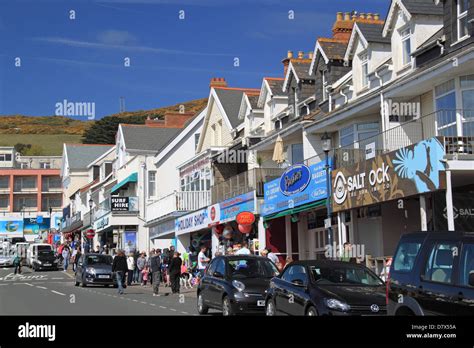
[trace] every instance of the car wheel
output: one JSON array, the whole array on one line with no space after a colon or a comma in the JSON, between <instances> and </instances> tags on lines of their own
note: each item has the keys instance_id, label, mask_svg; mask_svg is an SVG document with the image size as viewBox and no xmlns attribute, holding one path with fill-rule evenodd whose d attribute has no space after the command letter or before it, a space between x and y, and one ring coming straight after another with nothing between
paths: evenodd
<instances>
[{"instance_id":1,"label":"car wheel","mask_svg":"<svg viewBox=\"0 0 474 348\"><path fill-rule=\"evenodd\" d=\"M265 312L266 316L276 316L276 309L274 301L271 299L269 299L266 304Z\"/></svg>"},{"instance_id":2,"label":"car wheel","mask_svg":"<svg viewBox=\"0 0 474 348\"><path fill-rule=\"evenodd\" d=\"M230 299L226 296L224 296L222 303L222 310L223 316L233 316L234 314L230 301Z\"/></svg>"},{"instance_id":3,"label":"car wheel","mask_svg":"<svg viewBox=\"0 0 474 348\"><path fill-rule=\"evenodd\" d=\"M87 285L84 279L82 279L81 284L80 283L81 287L87 287Z\"/></svg>"},{"instance_id":4,"label":"car wheel","mask_svg":"<svg viewBox=\"0 0 474 348\"><path fill-rule=\"evenodd\" d=\"M207 314L209 310L209 306L208 308L204 303L204 301L201 293L199 293L197 300L197 305L198 313L202 315Z\"/></svg>"},{"instance_id":5,"label":"car wheel","mask_svg":"<svg viewBox=\"0 0 474 348\"><path fill-rule=\"evenodd\" d=\"M318 313L315 307L311 306L307 308L306 312L306 316L318 316Z\"/></svg>"}]
</instances>

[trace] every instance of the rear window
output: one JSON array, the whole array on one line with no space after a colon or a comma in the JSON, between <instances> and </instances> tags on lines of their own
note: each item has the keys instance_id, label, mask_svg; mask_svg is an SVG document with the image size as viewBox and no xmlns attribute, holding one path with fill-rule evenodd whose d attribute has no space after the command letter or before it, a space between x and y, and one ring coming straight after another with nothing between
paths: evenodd
<instances>
[{"instance_id":1,"label":"rear window","mask_svg":"<svg viewBox=\"0 0 474 348\"><path fill-rule=\"evenodd\" d=\"M413 269L415 262L417 256L421 247L421 241L402 241L400 244L396 254L394 258L393 270L400 272L409 272Z\"/></svg>"}]
</instances>

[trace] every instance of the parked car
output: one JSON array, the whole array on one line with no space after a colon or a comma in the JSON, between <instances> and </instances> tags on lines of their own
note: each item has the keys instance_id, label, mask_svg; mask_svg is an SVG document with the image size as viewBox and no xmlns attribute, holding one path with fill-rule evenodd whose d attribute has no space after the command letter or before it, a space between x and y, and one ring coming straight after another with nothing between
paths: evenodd
<instances>
[{"instance_id":1,"label":"parked car","mask_svg":"<svg viewBox=\"0 0 474 348\"><path fill-rule=\"evenodd\" d=\"M279 277L275 277L271 280L265 303L266 307L266 315L273 316L278 314L315 316L322 315L385 315L386 311L384 282L373 272L363 265L349 262L326 260L309 261L296 261L287 266Z\"/></svg>"},{"instance_id":2,"label":"parked car","mask_svg":"<svg viewBox=\"0 0 474 348\"><path fill-rule=\"evenodd\" d=\"M388 315L474 315L474 232L423 232L406 234L401 237L391 266L387 286Z\"/></svg>"},{"instance_id":3,"label":"parked car","mask_svg":"<svg viewBox=\"0 0 474 348\"><path fill-rule=\"evenodd\" d=\"M115 277L113 276L112 267L113 258L109 255L93 253L89 253L81 256L79 260L75 278L75 285L85 287L88 285L103 285L105 286L116 285Z\"/></svg>"},{"instance_id":4,"label":"parked car","mask_svg":"<svg viewBox=\"0 0 474 348\"><path fill-rule=\"evenodd\" d=\"M221 310L224 316L228 316L240 313L263 313L265 306L265 294L271 278L278 274L277 268L273 262L266 258L257 256L245 255L237 255L235 256L222 256L214 258L209 265L197 289L197 305L199 314L206 314L210 308Z\"/></svg>"},{"instance_id":5,"label":"parked car","mask_svg":"<svg viewBox=\"0 0 474 348\"><path fill-rule=\"evenodd\" d=\"M33 271L50 270L58 270L58 265L59 261L56 256L52 249L44 248L38 248L37 256L32 260L32 266Z\"/></svg>"},{"instance_id":6,"label":"parked car","mask_svg":"<svg viewBox=\"0 0 474 348\"><path fill-rule=\"evenodd\" d=\"M9 237L9 241L13 247L15 245L18 243L27 243L26 239L23 237L11 237L10 239Z\"/></svg>"},{"instance_id":7,"label":"parked car","mask_svg":"<svg viewBox=\"0 0 474 348\"><path fill-rule=\"evenodd\" d=\"M5 253L0 251L0 267L8 267L13 266L13 264L14 256L10 253Z\"/></svg>"},{"instance_id":8,"label":"parked car","mask_svg":"<svg viewBox=\"0 0 474 348\"><path fill-rule=\"evenodd\" d=\"M37 266L41 264L39 263L38 262L38 256L43 253L49 252L53 252L53 248L50 244L42 243L34 243L30 245L29 246L27 250L27 260L26 262L27 266L35 270L35 265Z\"/></svg>"}]
</instances>

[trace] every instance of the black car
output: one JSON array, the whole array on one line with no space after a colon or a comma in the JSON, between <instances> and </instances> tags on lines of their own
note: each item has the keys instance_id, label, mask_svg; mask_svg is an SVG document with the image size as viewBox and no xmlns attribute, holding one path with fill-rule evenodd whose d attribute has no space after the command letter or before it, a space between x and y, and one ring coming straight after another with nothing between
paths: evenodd
<instances>
[{"instance_id":1,"label":"black car","mask_svg":"<svg viewBox=\"0 0 474 348\"><path fill-rule=\"evenodd\" d=\"M49 270L58 270L58 265L59 261L56 256L54 252L50 249L38 249L38 253L37 258L33 259L32 264L32 268L34 271Z\"/></svg>"},{"instance_id":2,"label":"black car","mask_svg":"<svg viewBox=\"0 0 474 348\"><path fill-rule=\"evenodd\" d=\"M116 285L115 277L113 276L112 267L112 263L113 261L112 256L108 255L94 253L90 253L81 256L78 263L75 278L75 285L85 287L88 285L106 285L104 286Z\"/></svg>"},{"instance_id":3,"label":"black car","mask_svg":"<svg viewBox=\"0 0 474 348\"><path fill-rule=\"evenodd\" d=\"M388 315L474 315L474 232L422 232L406 234L400 239L390 270L387 286Z\"/></svg>"},{"instance_id":4,"label":"black car","mask_svg":"<svg viewBox=\"0 0 474 348\"><path fill-rule=\"evenodd\" d=\"M228 316L240 313L263 313L265 306L265 294L271 278L278 274L277 267L268 259L263 257L247 255L237 255L233 256L220 256L212 260L205 273L197 289L197 305L199 314L206 314L210 308L221 310L224 316Z\"/></svg>"},{"instance_id":5,"label":"black car","mask_svg":"<svg viewBox=\"0 0 474 348\"><path fill-rule=\"evenodd\" d=\"M271 316L279 314L316 316L321 315L386 315L384 282L374 273L363 265L349 262L327 260L309 261L293 262L285 268L281 275L272 279L266 298L266 315Z\"/></svg>"}]
</instances>

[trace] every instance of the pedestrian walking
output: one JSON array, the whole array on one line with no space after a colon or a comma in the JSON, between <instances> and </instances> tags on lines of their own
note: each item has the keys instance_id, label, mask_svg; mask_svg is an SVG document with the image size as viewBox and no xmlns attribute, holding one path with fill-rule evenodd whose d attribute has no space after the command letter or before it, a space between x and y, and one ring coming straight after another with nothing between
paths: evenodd
<instances>
[{"instance_id":1,"label":"pedestrian walking","mask_svg":"<svg viewBox=\"0 0 474 348\"><path fill-rule=\"evenodd\" d=\"M207 247L203 246L201 246L201 249L199 254L198 255L198 269L200 274L200 278L202 278L204 275L204 271L209 263L210 259L206 256Z\"/></svg>"},{"instance_id":2,"label":"pedestrian walking","mask_svg":"<svg viewBox=\"0 0 474 348\"><path fill-rule=\"evenodd\" d=\"M13 264L15 268L14 270L14 274L20 274L22 273L21 266L22 259L20 255L17 254L14 259Z\"/></svg>"},{"instance_id":3,"label":"pedestrian walking","mask_svg":"<svg viewBox=\"0 0 474 348\"><path fill-rule=\"evenodd\" d=\"M161 274L161 253L159 250L151 257L150 262L150 268L152 273L153 281L152 286L153 284L153 296L158 296L159 294L159 289Z\"/></svg>"},{"instance_id":4,"label":"pedestrian walking","mask_svg":"<svg viewBox=\"0 0 474 348\"><path fill-rule=\"evenodd\" d=\"M117 254L113 260L112 268L112 272L114 272L116 276L116 279L118 287L118 291L119 295L124 293L124 289L123 282L124 284L125 275L128 271L127 261L124 252L120 249Z\"/></svg>"},{"instance_id":5,"label":"pedestrian walking","mask_svg":"<svg viewBox=\"0 0 474 348\"><path fill-rule=\"evenodd\" d=\"M142 252L137 260L137 266L139 274L139 277L138 282L142 284L143 284L143 278L142 280L143 274L142 272L146 265L146 259L145 254L146 253Z\"/></svg>"},{"instance_id":6,"label":"pedestrian walking","mask_svg":"<svg viewBox=\"0 0 474 348\"><path fill-rule=\"evenodd\" d=\"M134 258L134 264L133 281L134 283L138 283L139 281L139 271L137 265L137 261L140 255L138 251L136 250L133 256Z\"/></svg>"},{"instance_id":7,"label":"pedestrian walking","mask_svg":"<svg viewBox=\"0 0 474 348\"><path fill-rule=\"evenodd\" d=\"M77 269L79 261L82 255L80 246L77 246L77 249L76 254L73 261L73 268L74 272L77 272Z\"/></svg>"},{"instance_id":8,"label":"pedestrian walking","mask_svg":"<svg viewBox=\"0 0 474 348\"><path fill-rule=\"evenodd\" d=\"M68 246L66 245L65 245L62 250L62 254L61 252L64 262L64 271L67 271L70 259L70 250Z\"/></svg>"},{"instance_id":9,"label":"pedestrian walking","mask_svg":"<svg viewBox=\"0 0 474 348\"><path fill-rule=\"evenodd\" d=\"M142 286L146 286L149 278L150 269L148 265L149 264L145 264L145 266L141 272L142 276Z\"/></svg>"},{"instance_id":10,"label":"pedestrian walking","mask_svg":"<svg viewBox=\"0 0 474 348\"><path fill-rule=\"evenodd\" d=\"M135 268L135 264L134 255L130 253L127 259L127 265L128 269L127 276L127 284L129 287L132 283Z\"/></svg>"},{"instance_id":11,"label":"pedestrian walking","mask_svg":"<svg viewBox=\"0 0 474 348\"><path fill-rule=\"evenodd\" d=\"M182 261L180 257L178 252L174 252L173 257L170 262L169 270L171 285L172 293L174 294L179 293L180 289L180 281L181 269Z\"/></svg>"}]
</instances>

